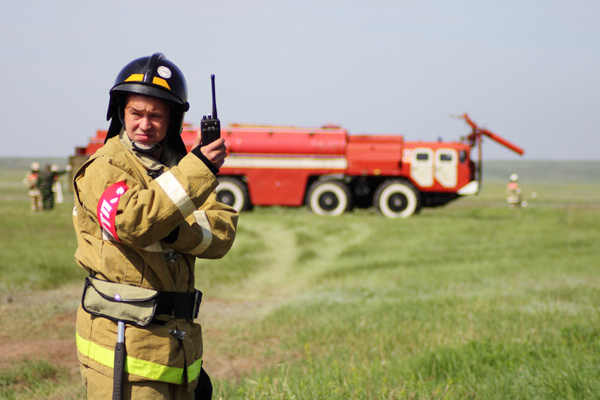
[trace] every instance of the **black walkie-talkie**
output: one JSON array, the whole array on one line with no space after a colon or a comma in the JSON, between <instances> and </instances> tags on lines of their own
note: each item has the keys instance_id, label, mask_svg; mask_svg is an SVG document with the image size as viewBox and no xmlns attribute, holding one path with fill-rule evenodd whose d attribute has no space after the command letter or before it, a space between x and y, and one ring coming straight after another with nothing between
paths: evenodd
<instances>
[{"instance_id":1,"label":"black walkie-talkie","mask_svg":"<svg viewBox=\"0 0 600 400\"><path fill-rule=\"evenodd\" d=\"M216 100L215 95L215 74L211 75L212 91L212 115L207 116L203 116L201 123L201 131L202 145L208 144L220 138L220 122L217 116Z\"/></svg>"}]
</instances>

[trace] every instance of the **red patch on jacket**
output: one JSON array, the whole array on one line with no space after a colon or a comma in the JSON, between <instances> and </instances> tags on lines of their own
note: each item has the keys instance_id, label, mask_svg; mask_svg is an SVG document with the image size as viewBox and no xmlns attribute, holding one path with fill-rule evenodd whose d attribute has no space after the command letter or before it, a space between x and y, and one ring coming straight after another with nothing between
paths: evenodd
<instances>
[{"instance_id":1,"label":"red patch on jacket","mask_svg":"<svg viewBox=\"0 0 600 400\"><path fill-rule=\"evenodd\" d=\"M101 228L102 228L112 235L116 240L120 242L120 239L118 238L115 226L115 220L119 201L121 196L129 189L123 180L112 185L105 190L99 200L97 208L97 213Z\"/></svg>"}]
</instances>

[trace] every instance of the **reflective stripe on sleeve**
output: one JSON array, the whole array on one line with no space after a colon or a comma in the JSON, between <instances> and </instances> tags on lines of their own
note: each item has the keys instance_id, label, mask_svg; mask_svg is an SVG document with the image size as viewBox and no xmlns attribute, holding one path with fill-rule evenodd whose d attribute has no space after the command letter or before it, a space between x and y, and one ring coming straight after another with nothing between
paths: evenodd
<instances>
[{"instance_id":1,"label":"reflective stripe on sleeve","mask_svg":"<svg viewBox=\"0 0 600 400\"><path fill-rule=\"evenodd\" d=\"M194 254L200 254L204 252L210 246L213 237L212 230L205 211L197 210L192 213L200 226L202 231L203 236L202 241L193 251Z\"/></svg>"},{"instance_id":2,"label":"reflective stripe on sleeve","mask_svg":"<svg viewBox=\"0 0 600 400\"><path fill-rule=\"evenodd\" d=\"M157 178L155 180L161 187L165 191L168 196L178 208L184 217L185 218L194 212L196 208L184 188L170 171L168 171Z\"/></svg>"},{"instance_id":3,"label":"reflective stripe on sleeve","mask_svg":"<svg viewBox=\"0 0 600 400\"><path fill-rule=\"evenodd\" d=\"M184 376L184 369L177 367L171 367L136 358L126 355L125 364L125 372L137 375L152 380L176 384L182 384ZM114 368L114 350L107 349L97 344L82 338L76 333L76 342L78 351L84 356L110 368ZM198 359L194 363L187 367L188 383L194 381L199 376L202 363L202 359Z\"/></svg>"}]
</instances>

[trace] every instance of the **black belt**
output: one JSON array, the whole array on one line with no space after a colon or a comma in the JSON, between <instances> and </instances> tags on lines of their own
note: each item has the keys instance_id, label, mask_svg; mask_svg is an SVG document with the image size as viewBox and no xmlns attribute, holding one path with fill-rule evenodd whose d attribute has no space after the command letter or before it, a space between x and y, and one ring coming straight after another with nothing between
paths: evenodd
<instances>
[{"instance_id":1,"label":"black belt","mask_svg":"<svg viewBox=\"0 0 600 400\"><path fill-rule=\"evenodd\" d=\"M161 292L158 298L158 303L156 309L155 315L167 315L177 319L195 319L198 315L203 292L196 290L193 292Z\"/></svg>"}]
</instances>

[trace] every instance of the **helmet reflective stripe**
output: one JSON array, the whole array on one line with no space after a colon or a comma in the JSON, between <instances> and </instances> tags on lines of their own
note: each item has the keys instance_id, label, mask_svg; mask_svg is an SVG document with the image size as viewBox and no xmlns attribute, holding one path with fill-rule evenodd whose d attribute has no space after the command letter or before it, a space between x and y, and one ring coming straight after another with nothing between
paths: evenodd
<instances>
[{"instance_id":1,"label":"helmet reflective stripe","mask_svg":"<svg viewBox=\"0 0 600 400\"><path fill-rule=\"evenodd\" d=\"M176 384L180 384L184 383L184 368L176 367L171 367L144 360L139 359L126 355L125 366L125 372L153 380L158 381ZM78 351L84 356L99 363L108 367L113 368L114 364L114 350L105 348L97 344L82 338L79 334L76 334L76 342ZM192 382L197 379L200 373L202 363L202 359L198 359L192 364L187 367L188 383Z\"/></svg>"},{"instance_id":2,"label":"helmet reflective stripe","mask_svg":"<svg viewBox=\"0 0 600 400\"><path fill-rule=\"evenodd\" d=\"M166 80L163 79L158 77L154 77L152 81L154 84L162 86L170 90L171 89ZM131 74L126 80L125 78L125 82L138 81L143 81L145 75L141 74Z\"/></svg>"}]
</instances>

